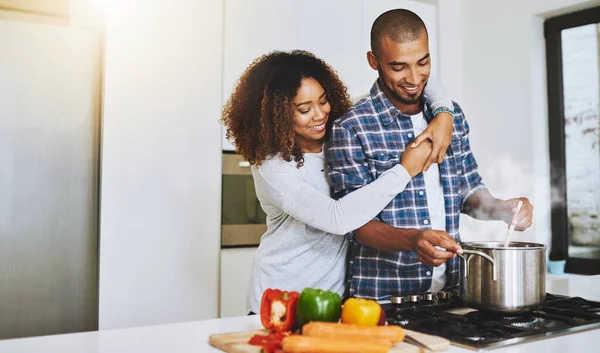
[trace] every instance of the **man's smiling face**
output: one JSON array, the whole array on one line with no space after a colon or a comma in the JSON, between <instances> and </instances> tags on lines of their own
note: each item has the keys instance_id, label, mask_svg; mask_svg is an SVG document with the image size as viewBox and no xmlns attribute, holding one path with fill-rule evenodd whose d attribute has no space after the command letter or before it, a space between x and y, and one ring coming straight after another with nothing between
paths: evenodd
<instances>
[{"instance_id":1,"label":"man's smiling face","mask_svg":"<svg viewBox=\"0 0 600 353\"><path fill-rule=\"evenodd\" d=\"M382 38L377 49L377 53L369 52L368 57L370 66L379 72L379 81L381 88L395 106L405 113L412 114L420 111L420 104L424 89L430 75L431 66L427 32L423 31L416 40L402 43L396 42L388 37Z\"/></svg>"}]
</instances>

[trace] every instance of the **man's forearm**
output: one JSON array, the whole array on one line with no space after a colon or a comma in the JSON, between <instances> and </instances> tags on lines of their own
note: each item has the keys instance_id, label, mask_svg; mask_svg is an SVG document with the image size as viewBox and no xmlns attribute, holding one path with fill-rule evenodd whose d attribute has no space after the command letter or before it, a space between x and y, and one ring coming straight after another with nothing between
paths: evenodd
<instances>
[{"instance_id":1,"label":"man's forearm","mask_svg":"<svg viewBox=\"0 0 600 353\"><path fill-rule=\"evenodd\" d=\"M354 236L355 240L360 243L382 251L398 252L401 251L413 251L415 237L419 235L419 230L413 229L397 228L382 222L375 221L371 221L354 231Z\"/></svg>"},{"instance_id":2,"label":"man's forearm","mask_svg":"<svg viewBox=\"0 0 600 353\"><path fill-rule=\"evenodd\" d=\"M481 189L472 194L465 202L462 212L478 220L502 220L506 217L500 205L503 201L494 197L487 189Z\"/></svg>"}]
</instances>

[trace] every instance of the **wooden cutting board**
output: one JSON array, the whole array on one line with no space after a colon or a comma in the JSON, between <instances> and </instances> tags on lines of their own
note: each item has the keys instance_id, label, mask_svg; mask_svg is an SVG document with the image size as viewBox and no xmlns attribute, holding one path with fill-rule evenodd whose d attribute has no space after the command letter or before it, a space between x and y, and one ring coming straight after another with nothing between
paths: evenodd
<instances>
[{"instance_id":1,"label":"wooden cutting board","mask_svg":"<svg viewBox=\"0 0 600 353\"><path fill-rule=\"evenodd\" d=\"M213 346L222 350L228 353L261 353L261 347L247 344L251 337L257 334L268 335L268 331L260 328L259 330L214 334L209 337L209 343ZM404 329L405 333L410 336L426 345L434 351L439 352L448 349L450 342L446 339L439 337L416 332ZM390 353L419 353L425 351L418 347L402 342L391 348Z\"/></svg>"}]
</instances>

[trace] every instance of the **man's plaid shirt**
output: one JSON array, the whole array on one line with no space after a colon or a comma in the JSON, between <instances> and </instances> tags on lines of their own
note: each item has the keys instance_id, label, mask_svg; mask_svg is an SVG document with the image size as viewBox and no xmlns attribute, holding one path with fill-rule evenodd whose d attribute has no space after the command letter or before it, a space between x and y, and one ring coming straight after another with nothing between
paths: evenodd
<instances>
[{"instance_id":1,"label":"man's plaid shirt","mask_svg":"<svg viewBox=\"0 0 600 353\"><path fill-rule=\"evenodd\" d=\"M362 99L334 123L327 153L330 182L336 199L374 181L382 173L400 162L401 154L415 137L410 116L402 113L394 106L375 82L368 96ZM406 295L423 293L430 289L433 267L420 263L415 252L384 252L352 241L348 257L348 292L350 296L386 300L392 295ZM477 164L469 146L469 128L460 106L454 103L455 114L453 136L444 161L439 167L446 212L446 231L459 242L459 217L464 202L474 191L485 187L477 170ZM376 218L398 228L431 229L423 174L419 174L411 180L404 191L396 196ZM446 288L456 286L459 278L459 258L453 258L446 262ZM433 118L426 96L424 116L428 122Z\"/></svg>"}]
</instances>

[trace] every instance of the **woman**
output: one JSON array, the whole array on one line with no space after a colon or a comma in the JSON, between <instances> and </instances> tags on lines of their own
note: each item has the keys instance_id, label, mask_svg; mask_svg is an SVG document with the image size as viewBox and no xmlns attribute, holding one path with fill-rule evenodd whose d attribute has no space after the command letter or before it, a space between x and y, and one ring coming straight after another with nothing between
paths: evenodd
<instances>
[{"instance_id":1,"label":"woman","mask_svg":"<svg viewBox=\"0 0 600 353\"><path fill-rule=\"evenodd\" d=\"M307 287L315 287L343 294L347 243L343 235L362 226L372 219L399 193L403 190L412 177L421 172L431 151L431 146L428 142L403 152L400 164L383 173L376 181L338 200L331 199L323 148L333 121L344 113L351 105L346 88L331 67L310 53L303 51L275 52L259 57L244 72L223 110L223 122L227 129L227 137L234 140L239 152L251 165L258 199L267 215L267 231L262 237L255 257L248 298L250 312L259 312L262 293L268 288L300 291ZM433 101L440 101L438 92L446 93L440 83L430 81L425 93ZM446 107L451 107L451 100L442 100Z\"/></svg>"}]
</instances>

